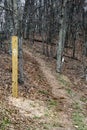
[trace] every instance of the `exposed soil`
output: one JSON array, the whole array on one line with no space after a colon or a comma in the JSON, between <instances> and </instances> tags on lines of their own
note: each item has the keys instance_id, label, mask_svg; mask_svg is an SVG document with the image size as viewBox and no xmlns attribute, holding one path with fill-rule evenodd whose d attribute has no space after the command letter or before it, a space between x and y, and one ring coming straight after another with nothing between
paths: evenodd
<instances>
[{"instance_id":1,"label":"exposed soil","mask_svg":"<svg viewBox=\"0 0 87 130\"><path fill-rule=\"evenodd\" d=\"M79 103L81 107L81 111L84 116L84 122L86 126L87 122L87 100L86 96L87 92L86 87L86 83L79 78L74 78L73 73L74 75L75 71L71 70L72 75L70 75L69 70L70 68L68 69L70 61L65 63L65 69L64 74L67 76L57 74L55 71L55 60L51 60L33 50L34 49L29 49L28 47L24 46L24 84L22 85L19 84L19 95L18 99L12 98L11 93L11 83L12 85L11 78L12 73L11 62L11 56L0 51L0 62L1 60L0 67L0 129L3 130L47 130L45 129L54 130L74 130L78 128L79 128L78 124L75 124L72 117L73 113L77 110L77 104L74 103ZM84 85L81 89L78 85L79 84ZM78 63L73 60L72 61L76 63L76 68ZM83 130L87 130L85 129L80 129ZM68 66L66 69L66 65Z\"/></svg>"}]
</instances>

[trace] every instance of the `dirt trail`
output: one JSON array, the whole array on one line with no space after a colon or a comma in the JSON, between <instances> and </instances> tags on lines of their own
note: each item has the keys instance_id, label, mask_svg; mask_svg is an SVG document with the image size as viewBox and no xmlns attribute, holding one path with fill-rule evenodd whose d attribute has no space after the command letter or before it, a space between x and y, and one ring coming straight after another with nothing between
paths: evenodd
<instances>
[{"instance_id":1,"label":"dirt trail","mask_svg":"<svg viewBox=\"0 0 87 130\"><path fill-rule=\"evenodd\" d=\"M51 68L47 66L46 62L42 59L41 60L40 55L35 53L35 55L31 50L27 49L24 49L24 53L25 53L36 60L40 66L39 66L41 70L48 82L48 83L52 89L52 92L53 96L59 100L61 100L64 104L65 105L61 107L65 107L65 111L60 111L59 114L59 122L62 123L65 128L65 130L67 129L68 130L72 130L70 129L74 130L72 123L72 119L71 121L70 117L69 113L70 115L70 109L68 108L68 104L69 106L71 102L70 99L67 94L65 89L62 88L64 87L60 85L59 81L58 81L56 76L54 72L52 72Z\"/></svg>"},{"instance_id":2,"label":"dirt trail","mask_svg":"<svg viewBox=\"0 0 87 130\"><path fill-rule=\"evenodd\" d=\"M44 60L39 57L39 55L35 55L31 52L28 50L24 49L24 52L31 56L32 58L36 58L34 59L39 63L40 67L40 68L48 82L48 83L52 88L52 95L53 93L54 97L59 98L68 98L66 93L65 90L64 91L62 85L61 87L59 81L57 80L54 74L55 73L52 73L51 69L47 66Z\"/></svg>"}]
</instances>

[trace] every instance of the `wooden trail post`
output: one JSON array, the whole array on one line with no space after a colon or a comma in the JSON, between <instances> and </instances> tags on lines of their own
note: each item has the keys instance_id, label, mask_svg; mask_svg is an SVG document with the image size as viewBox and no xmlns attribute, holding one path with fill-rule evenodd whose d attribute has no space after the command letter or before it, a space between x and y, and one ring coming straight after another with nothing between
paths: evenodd
<instances>
[{"instance_id":1,"label":"wooden trail post","mask_svg":"<svg viewBox=\"0 0 87 130\"><path fill-rule=\"evenodd\" d=\"M18 37L17 36L13 36L12 39L12 96L16 98L18 97Z\"/></svg>"}]
</instances>

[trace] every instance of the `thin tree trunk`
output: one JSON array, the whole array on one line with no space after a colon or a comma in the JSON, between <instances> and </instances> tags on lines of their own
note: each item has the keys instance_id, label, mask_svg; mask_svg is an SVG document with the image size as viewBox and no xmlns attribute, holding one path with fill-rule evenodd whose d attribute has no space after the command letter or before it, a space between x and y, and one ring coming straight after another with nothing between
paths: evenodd
<instances>
[{"instance_id":1,"label":"thin tree trunk","mask_svg":"<svg viewBox=\"0 0 87 130\"><path fill-rule=\"evenodd\" d=\"M67 15L65 10L66 6L65 8L67 1L68 0L66 0L63 2L62 13L61 26L59 34L59 42L57 50L57 72L60 73L61 73L62 61L62 57L64 46L66 35L68 24L66 21Z\"/></svg>"},{"instance_id":2,"label":"thin tree trunk","mask_svg":"<svg viewBox=\"0 0 87 130\"><path fill-rule=\"evenodd\" d=\"M22 37L19 37L19 46L17 47L19 47L18 51L19 55L18 59L19 57L19 83L22 83L20 84L24 83L23 68L23 55L22 42Z\"/></svg>"}]
</instances>

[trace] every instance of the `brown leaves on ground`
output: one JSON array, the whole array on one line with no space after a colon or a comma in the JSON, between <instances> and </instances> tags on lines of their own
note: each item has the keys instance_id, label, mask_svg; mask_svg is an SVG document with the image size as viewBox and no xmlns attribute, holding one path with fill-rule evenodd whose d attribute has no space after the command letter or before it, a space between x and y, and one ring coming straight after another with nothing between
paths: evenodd
<instances>
[{"instance_id":1,"label":"brown leaves on ground","mask_svg":"<svg viewBox=\"0 0 87 130\"><path fill-rule=\"evenodd\" d=\"M55 60L48 60L50 59L40 55L35 54L37 55L32 56L28 54L24 51L24 84L22 85L19 84L19 99L23 98L23 99L25 103L27 99L28 100L33 103L30 104L30 106L34 111L34 106L36 111L37 101L41 102L39 104L41 108L44 108L44 116L41 117L35 116L32 119L30 116L26 117L23 113L21 114L18 107L16 106L17 104L18 102L15 103L16 105L11 104L11 102L9 105L9 98L7 97L11 96L11 92L12 78L11 58L12 57L7 54L0 52L0 129L3 130L38 130L45 130L47 129L52 130L52 129L56 130L56 128L60 128L60 130L61 130L63 126L66 130L67 129L72 125L71 115L72 111L71 100L69 100L69 98L73 97L73 91L77 94L76 99L76 100L79 98L77 93L79 92L79 94L81 98L85 102L86 89L80 89L86 87L86 85L83 81L78 79L78 73L74 76L76 69L79 73L79 68L78 70L76 66L76 62L73 60L65 63L64 69L63 73L69 77L73 82L69 89L68 87L69 83L68 85L65 78L61 76L56 77L58 76L55 74ZM58 94L57 85L58 84L58 89L66 91L62 93L64 94L60 99L56 97L54 97L53 92L52 93L54 87L53 84L55 84L56 88L54 91L57 95ZM36 58L37 56L40 60L40 58L43 60L44 64L40 64ZM73 61L73 63L75 62L74 70L70 68ZM68 98L65 98L65 93L66 92L70 94ZM83 107L83 112L87 113L86 108L86 104L84 108ZM44 69L47 69L46 72L45 74ZM59 82L60 82L62 83L60 85ZM79 62L77 62L78 64L79 66ZM31 53L33 54L32 50ZM67 57L66 60L68 60ZM65 84L65 89L64 87Z\"/></svg>"}]
</instances>

